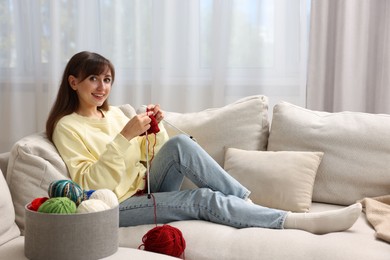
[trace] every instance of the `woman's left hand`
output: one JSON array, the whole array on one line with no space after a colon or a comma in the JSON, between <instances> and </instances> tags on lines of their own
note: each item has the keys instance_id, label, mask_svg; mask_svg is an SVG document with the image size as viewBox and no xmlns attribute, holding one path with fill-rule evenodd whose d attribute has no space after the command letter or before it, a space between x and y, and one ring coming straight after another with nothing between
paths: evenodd
<instances>
[{"instance_id":1,"label":"woman's left hand","mask_svg":"<svg viewBox=\"0 0 390 260\"><path fill-rule=\"evenodd\" d=\"M151 111L152 111L155 118L158 123L159 123L163 120L164 116L164 114L162 110L161 109L159 104L154 105L152 104L151 104L147 106L150 112Z\"/></svg>"}]
</instances>

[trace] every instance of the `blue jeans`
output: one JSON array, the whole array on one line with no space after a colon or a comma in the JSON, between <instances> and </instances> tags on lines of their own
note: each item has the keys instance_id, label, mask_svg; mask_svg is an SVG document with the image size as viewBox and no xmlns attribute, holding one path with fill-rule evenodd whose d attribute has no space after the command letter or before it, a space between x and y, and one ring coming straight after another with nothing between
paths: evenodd
<instances>
[{"instance_id":1,"label":"blue jeans","mask_svg":"<svg viewBox=\"0 0 390 260\"><path fill-rule=\"evenodd\" d=\"M120 203L120 227L155 223L154 207L156 206L157 223L165 223L183 220L205 220L238 228L253 227L260 227L282 229L287 212L260 206L245 201L250 192L230 175L195 142L186 136L179 135L167 141L153 159L150 169L150 183L152 198L148 198L147 194L139 196L133 196ZM191 190L180 190L185 175L199 188Z\"/></svg>"}]
</instances>

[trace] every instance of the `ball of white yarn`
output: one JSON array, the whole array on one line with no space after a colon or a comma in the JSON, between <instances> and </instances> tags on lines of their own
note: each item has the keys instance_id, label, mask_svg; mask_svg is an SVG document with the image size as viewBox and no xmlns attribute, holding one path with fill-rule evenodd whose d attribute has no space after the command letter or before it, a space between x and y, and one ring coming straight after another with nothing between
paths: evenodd
<instances>
[{"instance_id":1,"label":"ball of white yarn","mask_svg":"<svg viewBox=\"0 0 390 260\"><path fill-rule=\"evenodd\" d=\"M90 199L96 199L101 200L107 204L110 208L113 208L119 205L119 202L117 197L115 193L112 191L108 189L99 189L97 190L91 194Z\"/></svg>"},{"instance_id":2,"label":"ball of white yarn","mask_svg":"<svg viewBox=\"0 0 390 260\"><path fill-rule=\"evenodd\" d=\"M90 200L85 200L81 202L77 208L76 212L79 213L89 213L102 211L110 209L110 208L104 201L95 199L88 199Z\"/></svg>"}]
</instances>

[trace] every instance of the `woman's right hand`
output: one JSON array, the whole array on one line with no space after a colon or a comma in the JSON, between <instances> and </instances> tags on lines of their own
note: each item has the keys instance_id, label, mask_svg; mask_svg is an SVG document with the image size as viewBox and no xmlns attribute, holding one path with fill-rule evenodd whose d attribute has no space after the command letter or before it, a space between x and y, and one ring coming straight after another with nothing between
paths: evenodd
<instances>
[{"instance_id":1,"label":"woman's right hand","mask_svg":"<svg viewBox=\"0 0 390 260\"><path fill-rule=\"evenodd\" d=\"M121 132L122 135L128 140L130 140L144 133L150 128L150 124L151 120L149 116L153 114L153 112L147 112L136 115L132 118L129 121L124 127Z\"/></svg>"}]
</instances>

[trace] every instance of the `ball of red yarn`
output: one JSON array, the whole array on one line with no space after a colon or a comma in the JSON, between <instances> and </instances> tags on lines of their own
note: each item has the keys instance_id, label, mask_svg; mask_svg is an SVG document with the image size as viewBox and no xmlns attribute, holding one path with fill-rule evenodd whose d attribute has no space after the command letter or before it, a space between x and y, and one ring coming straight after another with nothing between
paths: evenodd
<instances>
[{"instance_id":1,"label":"ball of red yarn","mask_svg":"<svg viewBox=\"0 0 390 260\"><path fill-rule=\"evenodd\" d=\"M35 211L38 211L38 209L45 201L49 199L48 197L40 197L35 199L28 205L28 209Z\"/></svg>"},{"instance_id":2,"label":"ball of red yarn","mask_svg":"<svg viewBox=\"0 0 390 260\"><path fill-rule=\"evenodd\" d=\"M178 229L169 225L164 225L162 226L158 226L152 229L145 234L142 239L143 243L140 247L144 245L144 250L157 253L160 253L176 257L180 257L183 253L185 249L186 245L182 232Z\"/></svg>"}]
</instances>

